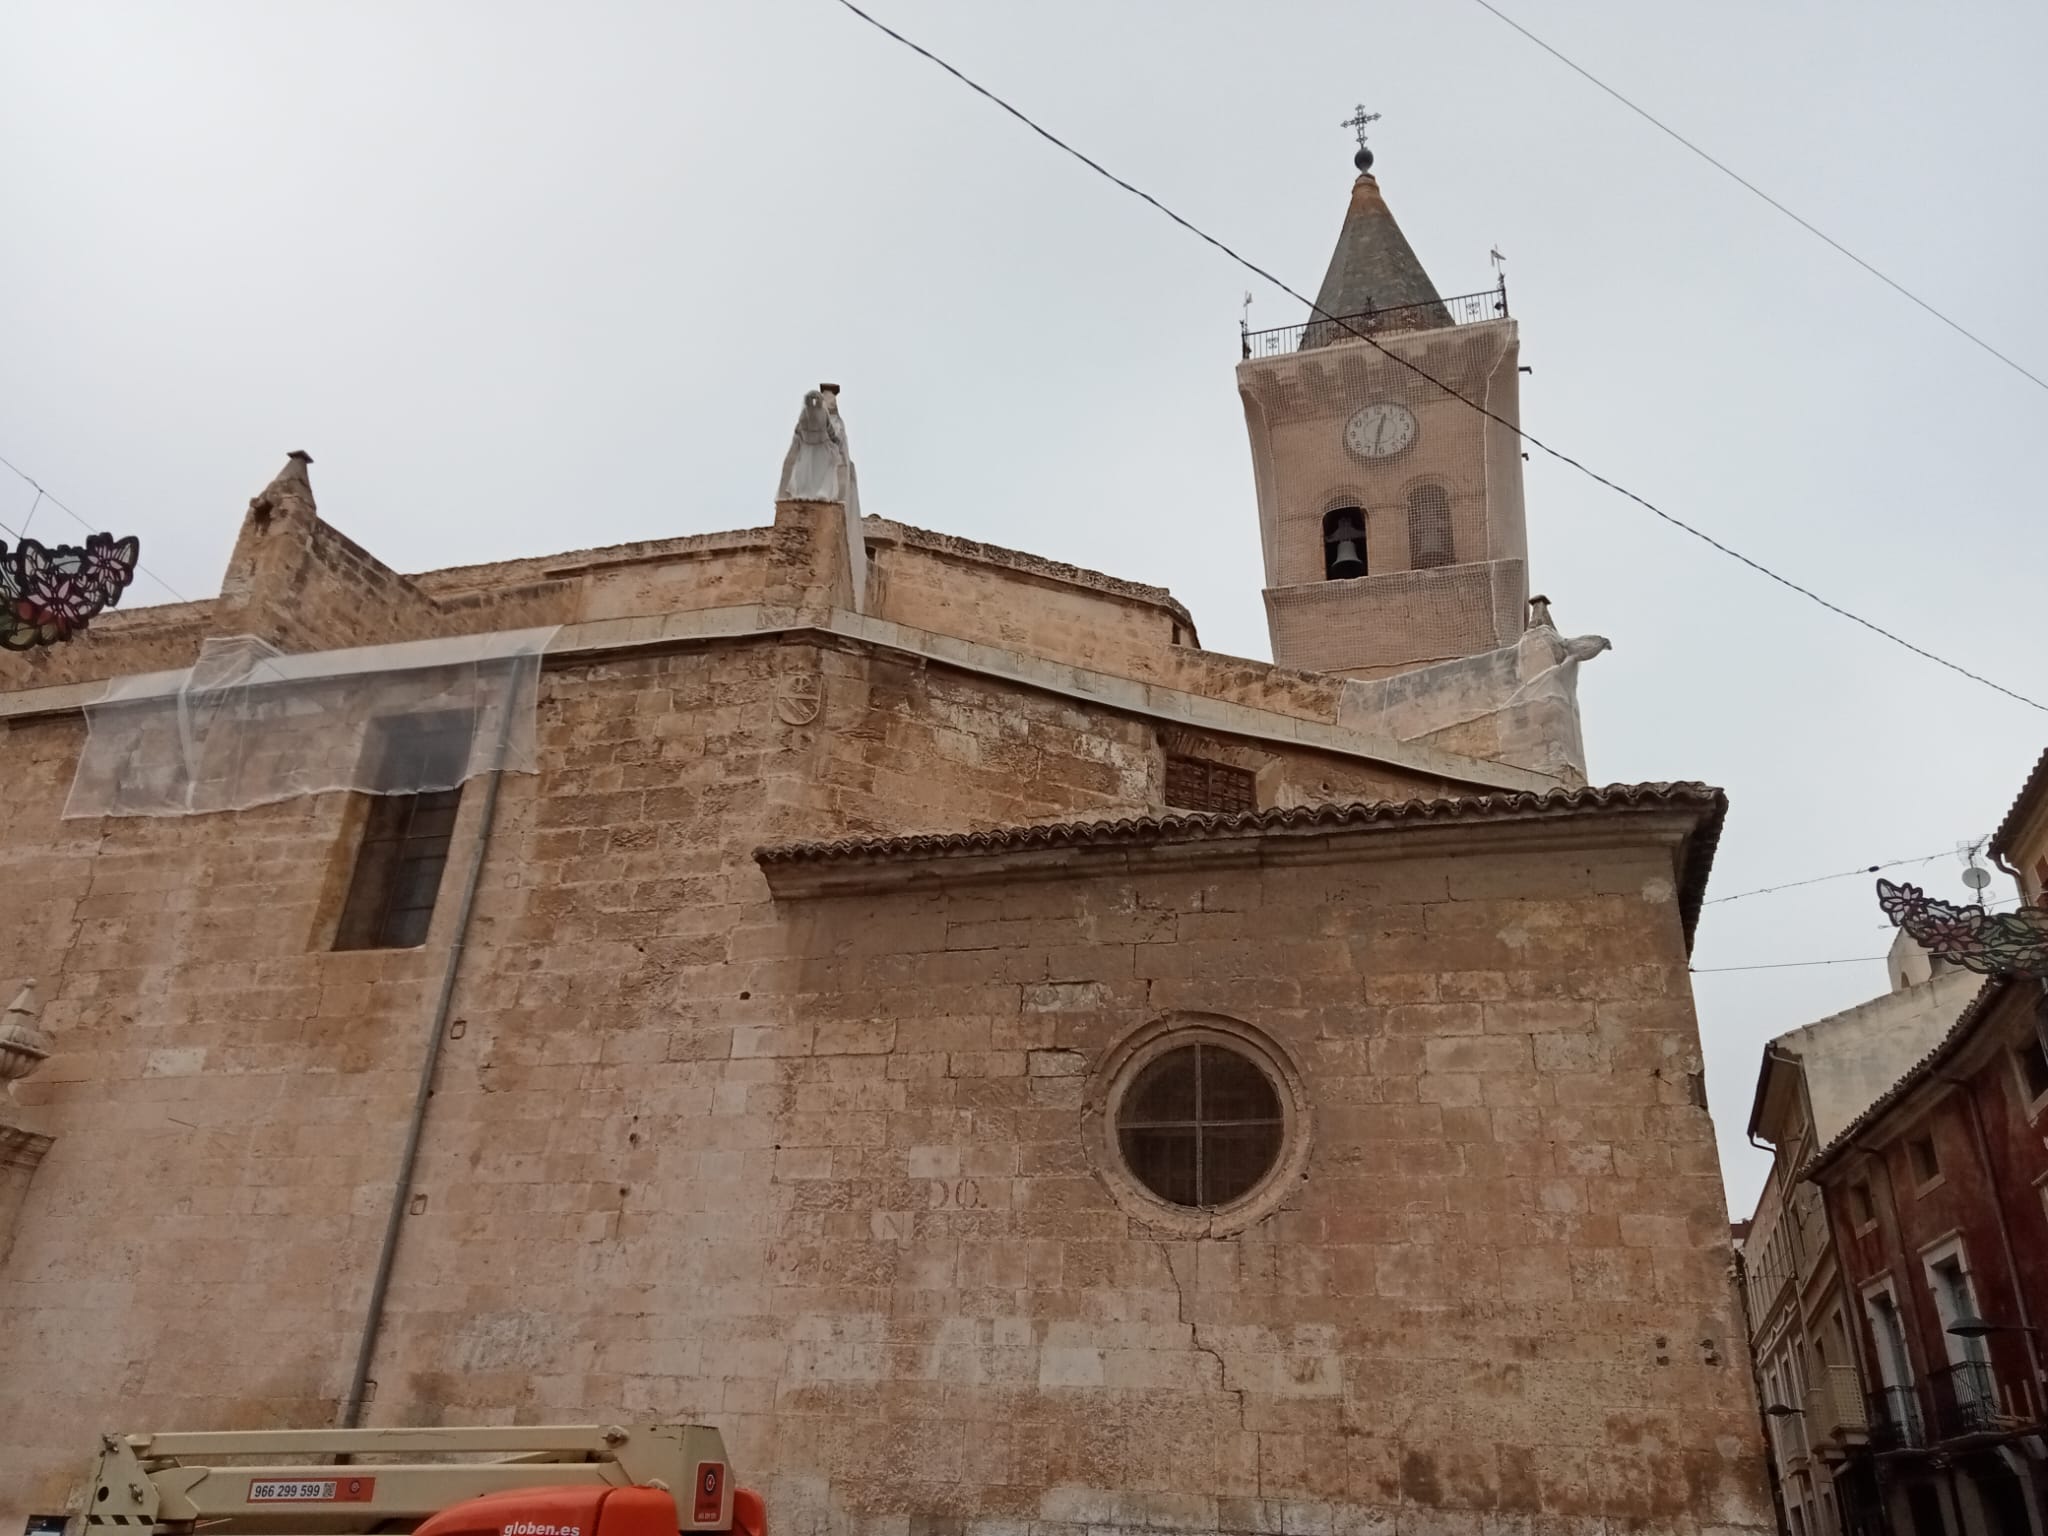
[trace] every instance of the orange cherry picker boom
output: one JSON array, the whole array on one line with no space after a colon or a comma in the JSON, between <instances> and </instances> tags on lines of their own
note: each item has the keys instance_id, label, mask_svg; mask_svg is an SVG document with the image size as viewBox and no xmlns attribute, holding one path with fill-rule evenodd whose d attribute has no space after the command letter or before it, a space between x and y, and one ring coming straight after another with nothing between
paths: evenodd
<instances>
[{"instance_id":1,"label":"orange cherry picker boom","mask_svg":"<svg viewBox=\"0 0 2048 1536\"><path fill-rule=\"evenodd\" d=\"M30 1532L64 1531L69 1536L320 1536L407 1532L420 1536L766 1536L764 1504L757 1493L736 1487L720 1433L696 1424L240 1431L106 1435L78 1513L32 1518Z\"/></svg>"}]
</instances>

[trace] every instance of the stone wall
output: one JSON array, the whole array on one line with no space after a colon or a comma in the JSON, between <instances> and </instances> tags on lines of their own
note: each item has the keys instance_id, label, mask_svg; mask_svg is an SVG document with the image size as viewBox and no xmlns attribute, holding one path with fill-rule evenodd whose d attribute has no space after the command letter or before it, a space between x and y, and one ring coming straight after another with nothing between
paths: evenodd
<instances>
[{"instance_id":1,"label":"stone wall","mask_svg":"<svg viewBox=\"0 0 2048 1536\"><path fill-rule=\"evenodd\" d=\"M1641 1515L1672 1531L1746 1521L1754 1416L1728 1324L1719 1186L1703 1114L1670 848L1608 835L1539 856L1513 839L1453 856L1427 828L1282 868L1145 869L1119 856L988 888L776 901L752 855L761 844L1159 813L1168 749L1250 768L1265 806L1465 794L1461 784L1338 752L1175 725L854 638L796 631L551 664L540 689L541 773L503 781L375 1364L371 1423L701 1418L718 1424L788 1531L936 1532L954 1520L1353 1532L1389 1521L1479 1534L1490 1517ZM35 976L56 1052L21 1095L55 1139L23 1200L0 1286L0 1520L59 1504L100 1431L331 1423L345 1389L462 883L478 848L483 786L466 791L429 943L410 951L332 950L366 804L329 794L217 817L61 821L83 724L52 712L9 725L10 798L0 806L1 986ZM785 503L775 529L653 559L411 579L390 571L319 522L286 473L254 507L210 627L320 647L572 618L594 578L622 605L670 602L705 573L759 571L761 601L819 613L849 576L819 504ZM1221 1241L1144 1230L1083 1159L1086 1087L1121 1034L1192 1009L1237 1019L1297 1064L1315 1136L1306 1178L1256 1227ZM1335 718L1346 685L1175 647L1170 636L1100 665L1310 720ZM1172 606L1135 588L1103 599L1171 628ZM92 641L109 658L146 625L125 611Z\"/></svg>"},{"instance_id":2,"label":"stone wall","mask_svg":"<svg viewBox=\"0 0 2048 1536\"><path fill-rule=\"evenodd\" d=\"M1393 856L1321 852L1318 863L1091 870L1084 855L1049 879L1024 863L981 883L792 898L760 941L781 957L752 1030L700 1015L688 1050L759 1061L762 1107L777 1110L769 1308L794 1317L754 1356L783 1519L949 1517L992 1531L1014 1522L1289 1531L1598 1529L1615 1517L1661 1531L1768 1524L1710 1124L1694 1093L1699 1056L1665 851L1643 848L1565 856L1434 852L1419 846ZM1134 1220L1115 1195L1120 1176L1088 1121L1118 1043L1150 1025L1222 1018L1274 1042L1304 1082L1311 1150L1301 1179L1252 1227L1217 1240Z\"/></svg>"},{"instance_id":3,"label":"stone wall","mask_svg":"<svg viewBox=\"0 0 2048 1536\"><path fill-rule=\"evenodd\" d=\"M408 1223L399 1269L401 1309L457 1309L490 1317L416 1353L401 1324L380 1368L379 1422L441 1414L442 1377L468 1383L456 1416L745 1416L715 1368L692 1386L596 1382L647 1328L706 1338L688 1283L641 1294L638 1279L739 1262L743 1288L765 1260L732 1247L759 1224L768 1073L771 908L749 854L758 843L860 830L897 832L1157 810L1164 751L1150 723L859 650L756 641L547 671L541 701L542 774L507 778L477 911L421 1185L428 1206ZM216 817L60 820L84 732L76 716L23 722L9 730L10 798L0 810L0 873L17 896L0 934L0 979L38 978L57 1054L23 1090L58 1136L30 1191L0 1294L0 1510L58 1499L92 1435L105 1426L328 1423L344 1383L479 803L467 793L431 943L422 951L332 952L364 805L335 794ZM1259 754L1274 799L1316 797L1328 780L1401 799L1445 786L1303 749ZM705 1065L689 1038L712 1020L740 1041L731 1064ZM559 1329L564 1353L535 1352L521 1331ZM749 1467L767 1465L758 1430L748 1430Z\"/></svg>"},{"instance_id":4,"label":"stone wall","mask_svg":"<svg viewBox=\"0 0 2048 1536\"><path fill-rule=\"evenodd\" d=\"M507 780L376 1364L372 1423L698 1417L719 1424L786 1529L893 1532L946 1519L1304 1531L1483 1528L1540 1514L1589 1532L1604 1513L1674 1530L1748 1522L1754 1416L1728 1314L1721 1198L1705 1116L1689 1096L1697 1061L1668 849L1453 853L1411 841L1287 868L1069 870L981 887L773 902L749 854L761 841L1083 812L1148 784L1145 733L1058 702L975 694L979 684L810 647L746 644L548 673L542 775ZM0 849L23 918L0 937L0 973L41 975L57 1054L28 1086L56 1134L0 1281L0 1505L9 1516L59 1499L100 1428L328 1423L345 1381L448 929L448 900L423 951L329 952L357 809L341 796L192 821L55 823L77 727L52 720L17 732L30 749ZM1108 1049L1129 1030L1192 1009L1259 1029L1301 1067L1315 1148L1298 1191L1257 1228L1214 1242L1134 1225L1086 1159L1084 1099ZM1014 743L1028 794L977 775L977 756ZM785 707L802 676L823 680L817 720ZM475 797L458 832L451 885L473 845Z\"/></svg>"},{"instance_id":5,"label":"stone wall","mask_svg":"<svg viewBox=\"0 0 2048 1536\"><path fill-rule=\"evenodd\" d=\"M1146 676L1173 646L1195 646L1194 620L1162 589L1144 587L1026 555L870 519L874 613L906 625L1127 676Z\"/></svg>"},{"instance_id":6,"label":"stone wall","mask_svg":"<svg viewBox=\"0 0 2048 1536\"><path fill-rule=\"evenodd\" d=\"M1344 730L1359 729L1359 700L1344 679L1199 650L1192 618L1166 591L1053 561L871 518L865 521L867 580L858 600L850 585L843 515L798 502L778 508L776 525L405 575L386 565L317 515L305 466L296 459L250 504L217 599L166 608L123 609L103 616L84 636L60 648L0 657L0 687L32 689L190 666L207 638L251 634L288 651L312 651L392 641L762 606L747 626L787 613L822 621L830 609L855 610L917 631L999 648L1036 663L1062 664ZM1577 750L1552 751L1555 742L1578 739L1576 708L1570 702L1532 722L1472 709L1450 688L1436 708L1412 709L1397 737L1579 783ZM1383 740L1386 722L1366 722L1363 735ZM1445 735L1439 717L1460 722Z\"/></svg>"}]
</instances>

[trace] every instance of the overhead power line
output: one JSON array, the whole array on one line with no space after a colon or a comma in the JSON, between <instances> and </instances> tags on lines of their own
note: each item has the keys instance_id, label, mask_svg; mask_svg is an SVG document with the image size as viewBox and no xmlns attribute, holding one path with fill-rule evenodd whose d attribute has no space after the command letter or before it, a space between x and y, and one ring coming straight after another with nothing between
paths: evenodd
<instances>
[{"instance_id":1,"label":"overhead power line","mask_svg":"<svg viewBox=\"0 0 2048 1536\"><path fill-rule=\"evenodd\" d=\"M1885 862L1830 874L1792 881L1709 899L1701 905L1725 903L1765 894L1771 894L1835 880L1876 873L1885 869L1927 862L1954 854L1954 849L1945 849L1939 853Z\"/></svg>"},{"instance_id":2,"label":"overhead power line","mask_svg":"<svg viewBox=\"0 0 2048 1536\"><path fill-rule=\"evenodd\" d=\"M1629 110L1931 316L2038 387L2048 390L2048 380L2032 371L1894 279L1640 105L1510 17L1488 0L1473 0L1478 5Z\"/></svg>"},{"instance_id":3,"label":"overhead power line","mask_svg":"<svg viewBox=\"0 0 2048 1536\"><path fill-rule=\"evenodd\" d=\"M38 500L32 504L28 518L19 531L0 523L0 528L13 535L17 541L26 536L26 529L38 506L45 501L58 508L89 532L103 531L77 513L26 472L1 455L0 466L10 471L35 490ZM149 577L181 603L191 601L150 568L138 562L137 569Z\"/></svg>"},{"instance_id":4,"label":"overhead power line","mask_svg":"<svg viewBox=\"0 0 2048 1536\"><path fill-rule=\"evenodd\" d=\"M1817 604L1915 654L2038 711L2048 713L2048 706L1915 644L1888 629L1830 601L1751 558L1550 445L1391 350L1340 316L1332 315L1297 290L1138 187L1120 177L939 56L874 17L851 0L835 0L841 7L950 75L1069 156L1144 203L1248 271L1307 306L1316 318L1336 325L1444 393L1517 436L1523 442L1608 489L1741 564Z\"/></svg>"},{"instance_id":5,"label":"overhead power line","mask_svg":"<svg viewBox=\"0 0 2048 1536\"><path fill-rule=\"evenodd\" d=\"M1865 964L1883 961L1888 957L1880 955L1871 957L1851 957L1805 961L1709 967L1689 967L1691 974L1704 974L1813 967L1850 963Z\"/></svg>"}]
</instances>

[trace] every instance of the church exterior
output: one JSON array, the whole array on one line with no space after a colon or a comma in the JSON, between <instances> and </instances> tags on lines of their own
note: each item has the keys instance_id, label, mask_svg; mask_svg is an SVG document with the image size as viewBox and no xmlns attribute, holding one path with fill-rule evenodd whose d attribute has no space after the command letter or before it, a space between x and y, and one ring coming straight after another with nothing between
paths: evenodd
<instances>
[{"instance_id":1,"label":"church exterior","mask_svg":"<svg viewBox=\"0 0 2048 1536\"><path fill-rule=\"evenodd\" d=\"M1276 666L1201 651L1191 616L1164 590L861 515L835 388L809 398L770 527L401 576L320 519L302 454L251 505L218 599L106 616L80 642L3 664L11 795L0 811L0 983L35 983L1 1031L0 1348L0 1517L65 1508L101 1432L275 1425L696 1420L717 1424L782 1532L1018 1536L1132 1530L1549 1536L1756 1531L1772 1521L1686 964L1725 800L1700 784L1587 787L1573 683L1601 642L1562 637L1529 587L1515 420L1515 327L1503 298L1440 299L1364 174L1311 326L1246 340L1238 377L1252 434Z\"/></svg>"}]
</instances>

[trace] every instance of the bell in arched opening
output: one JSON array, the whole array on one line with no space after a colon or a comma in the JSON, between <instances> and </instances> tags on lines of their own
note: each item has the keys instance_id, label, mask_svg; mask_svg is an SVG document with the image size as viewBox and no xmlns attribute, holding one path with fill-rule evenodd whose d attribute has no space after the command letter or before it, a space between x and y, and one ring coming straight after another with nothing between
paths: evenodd
<instances>
[{"instance_id":1,"label":"bell in arched opening","mask_svg":"<svg viewBox=\"0 0 2048 1536\"><path fill-rule=\"evenodd\" d=\"M1363 510L1356 506L1340 506L1325 513L1323 521L1326 579L1349 579L1364 576L1368 573L1365 518Z\"/></svg>"}]
</instances>

